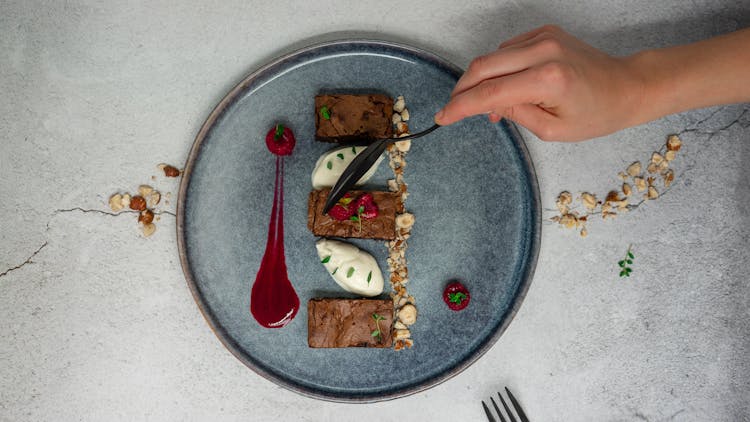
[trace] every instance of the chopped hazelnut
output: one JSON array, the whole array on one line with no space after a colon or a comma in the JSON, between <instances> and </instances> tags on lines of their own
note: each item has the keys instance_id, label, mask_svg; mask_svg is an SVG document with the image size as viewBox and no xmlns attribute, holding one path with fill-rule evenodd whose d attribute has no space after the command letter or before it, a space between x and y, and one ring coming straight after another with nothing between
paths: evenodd
<instances>
[{"instance_id":1,"label":"chopped hazelnut","mask_svg":"<svg viewBox=\"0 0 750 422\"><path fill-rule=\"evenodd\" d=\"M395 102L394 101L393 109L395 112L400 113L405 109L405 101L403 96L398 96Z\"/></svg>"},{"instance_id":2,"label":"chopped hazelnut","mask_svg":"<svg viewBox=\"0 0 750 422\"><path fill-rule=\"evenodd\" d=\"M669 169L663 174L664 184L665 188L670 186L674 179L674 174L673 170Z\"/></svg>"},{"instance_id":3,"label":"chopped hazelnut","mask_svg":"<svg viewBox=\"0 0 750 422\"><path fill-rule=\"evenodd\" d=\"M122 196L120 193L112 195L109 199L109 206L112 211L117 212L123 209Z\"/></svg>"},{"instance_id":4,"label":"chopped hazelnut","mask_svg":"<svg viewBox=\"0 0 750 422\"><path fill-rule=\"evenodd\" d=\"M131 198L130 204L130 208L137 211L142 211L146 209L146 200L141 196L135 196Z\"/></svg>"},{"instance_id":5,"label":"chopped hazelnut","mask_svg":"<svg viewBox=\"0 0 750 422\"><path fill-rule=\"evenodd\" d=\"M623 183L622 188L623 193L625 196L629 196L632 192L632 190L631 186L627 183Z\"/></svg>"},{"instance_id":6,"label":"chopped hazelnut","mask_svg":"<svg viewBox=\"0 0 750 422\"><path fill-rule=\"evenodd\" d=\"M142 230L144 237L148 237L152 235L155 232L156 228L155 224L151 223L147 223L142 226Z\"/></svg>"},{"instance_id":7,"label":"chopped hazelnut","mask_svg":"<svg viewBox=\"0 0 750 422\"><path fill-rule=\"evenodd\" d=\"M141 212L139 216L138 221L144 224L148 224L152 222L154 219L154 214L151 210L147 209Z\"/></svg>"},{"instance_id":8,"label":"chopped hazelnut","mask_svg":"<svg viewBox=\"0 0 750 422\"><path fill-rule=\"evenodd\" d=\"M668 136L666 145L668 151L679 151L681 147L682 142L681 141L677 135L673 134Z\"/></svg>"},{"instance_id":9,"label":"chopped hazelnut","mask_svg":"<svg viewBox=\"0 0 750 422\"><path fill-rule=\"evenodd\" d=\"M641 170L642 170L640 162L633 162L627 169L627 174L631 176L631 177L635 177L641 174Z\"/></svg>"},{"instance_id":10,"label":"chopped hazelnut","mask_svg":"<svg viewBox=\"0 0 750 422\"><path fill-rule=\"evenodd\" d=\"M645 180L641 177L635 177L634 179L634 183L638 192L642 192L642 191L646 190L646 184Z\"/></svg>"},{"instance_id":11,"label":"chopped hazelnut","mask_svg":"<svg viewBox=\"0 0 750 422\"><path fill-rule=\"evenodd\" d=\"M581 194L581 199L585 207L590 210L594 210L596 208L597 204L597 200L595 196L587 192L585 192Z\"/></svg>"},{"instance_id":12,"label":"chopped hazelnut","mask_svg":"<svg viewBox=\"0 0 750 422\"><path fill-rule=\"evenodd\" d=\"M145 185L140 185L138 189L139 194L143 197L147 197L149 195L153 192L153 188L151 186Z\"/></svg>"},{"instance_id":13,"label":"chopped hazelnut","mask_svg":"<svg viewBox=\"0 0 750 422\"><path fill-rule=\"evenodd\" d=\"M180 170L173 166L169 165L165 165L163 169L164 173L166 177L176 177L180 176L181 172Z\"/></svg>"}]
</instances>

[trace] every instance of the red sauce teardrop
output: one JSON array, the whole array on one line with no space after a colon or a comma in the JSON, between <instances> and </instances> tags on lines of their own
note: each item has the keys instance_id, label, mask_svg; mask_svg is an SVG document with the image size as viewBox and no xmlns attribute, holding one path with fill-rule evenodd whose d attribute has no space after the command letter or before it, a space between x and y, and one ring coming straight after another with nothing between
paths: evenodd
<instances>
[{"instance_id":1,"label":"red sauce teardrop","mask_svg":"<svg viewBox=\"0 0 750 422\"><path fill-rule=\"evenodd\" d=\"M282 156L277 154L274 189L274 199L269 226L266 249L251 292L250 310L254 318L263 326L269 328L279 328L285 326L296 316L300 304L299 299L288 277L284 249L283 202L283 172L284 162Z\"/></svg>"}]
</instances>

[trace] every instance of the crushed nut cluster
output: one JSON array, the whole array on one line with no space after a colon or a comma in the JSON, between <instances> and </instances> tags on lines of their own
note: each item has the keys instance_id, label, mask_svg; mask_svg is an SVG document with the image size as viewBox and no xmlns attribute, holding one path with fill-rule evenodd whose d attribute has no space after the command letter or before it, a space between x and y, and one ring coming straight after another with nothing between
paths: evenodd
<instances>
[{"instance_id":1,"label":"crushed nut cluster","mask_svg":"<svg viewBox=\"0 0 750 422\"><path fill-rule=\"evenodd\" d=\"M132 195L128 192L122 193L116 193L110 196L108 203L110 208L114 212L118 212L128 208L133 211L138 212L138 222L144 237L148 237L154 234L156 230L156 226L154 222L159 220L159 216L154 214L154 209L162 202L162 194L149 185L140 185L138 189L138 195ZM166 177L177 177L182 173L178 169L170 165L164 164L159 164L158 168L163 171ZM168 206L171 193L167 192L164 196L164 203Z\"/></svg>"},{"instance_id":2,"label":"crushed nut cluster","mask_svg":"<svg viewBox=\"0 0 750 422\"><path fill-rule=\"evenodd\" d=\"M640 161L630 164L624 172L619 172L618 176L622 182L620 189L610 191L602 202L593 193L583 192L577 198L583 206L584 210L580 212L573 210L573 195L567 191L561 192L557 198L556 205L559 215L552 217L553 221L566 228L576 229L580 228L580 234L583 238L588 234L586 224L591 216L595 214L601 214L602 219L614 218L619 213L626 212L631 209L638 206L640 202L657 199L659 195L656 183L657 178L661 178L664 189L668 188L674 180L674 171L669 167L683 144L677 135L668 135L665 146L659 151L653 152L644 172ZM642 194L642 200L635 204L630 203L638 194Z\"/></svg>"},{"instance_id":3,"label":"crushed nut cluster","mask_svg":"<svg viewBox=\"0 0 750 422\"><path fill-rule=\"evenodd\" d=\"M415 298L408 293L406 286L409 281L406 256L407 243L415 218L413 214L406 212L404 204L408 196L407 185L404 179L403 175L406 164L405 158L410 148L411 140L402 140L388 146L389 164L396 178L388 181L389 191L401 193L401 204L396 217L396 225L397 235L396 239L386 243L389 255L387 259L390 275L390 280L393 291L390 295L394 303L395 315L393 328L394 350L400 350L412 347L413 343L409 326L416 322L417 314L417 309L415 305ZM408 123L409 115L403 96L399 96L394 103L394 113L391 118L396 128L397 137L404 137L409 135Z\"/></svg>"}]
</instances>

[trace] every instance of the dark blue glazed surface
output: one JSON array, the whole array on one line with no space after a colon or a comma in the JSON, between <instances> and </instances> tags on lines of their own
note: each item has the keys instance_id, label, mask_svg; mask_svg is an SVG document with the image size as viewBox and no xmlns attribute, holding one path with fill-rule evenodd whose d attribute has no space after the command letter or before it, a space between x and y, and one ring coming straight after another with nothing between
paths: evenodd
<instances>
[{"instance_id":1,"label":"dark blue glazed surface","mask_svg":"<svg viewBox=\"0 0 750 422\"><path fill-rule=\"evenodd\" d=\"M314 245L316 240L306 227L310 175L316 160L330 145L314 141L314 95L325 92L382 92L393 96L404 95L411 114L410 128L415 132L430 127L434 113L444 104L461 71L430 53L402 45L378 41L348 40L309 47L277 60L249 76L217 106L198 135L187 163L178 205L178 240L182 263L190 289L212 329L227 348L254 371L283 386L306 395L335 401L374 401L394 398L426 389L460 372L492 346L515 314L530 283L539 248L540 210L536 178L523 141L514 127L504 122L493 126L483 117L471 118L413 142L405 174L410 194L406 206L417 217L407 252L410 281L408 289L416 298L420 316L412 329L415 348L399 352L389 349L310 349L307 345L307 299L322 296L350 297L335 284L319 262ZM286 159L285 192L286 255L289 275L302 304L297 316L286 328L271 330L259 326L249 313L249 293L263 253L273 195L274 157L265 148L264 135L279 119L293 129L298 140L294 154ZM472 292L471 306L459 313L449 311L440 298L444 285L451 279L460 279ZM381 241L357 241L380 262L387 283L386 246ZM371 184L382 189L392 172L384 161Z\"/></svg>"}]
</instances>

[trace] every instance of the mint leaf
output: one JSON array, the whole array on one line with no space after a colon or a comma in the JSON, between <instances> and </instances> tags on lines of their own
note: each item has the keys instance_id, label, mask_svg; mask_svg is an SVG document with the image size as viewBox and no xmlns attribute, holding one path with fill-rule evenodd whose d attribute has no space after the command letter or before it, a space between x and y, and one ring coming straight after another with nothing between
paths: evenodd
<instances>
[{"instance_id":1,"label":"mint leaf","mask_svg":"<svg viewBox=\"0 0 750 422\"><path fill-rule=\"evenodd\" d=\"M329 262L331 258L331 255L329 255L325 257L321 260L321 264L322 263L324 264Z\"/></svg>"},{"instance_id":2,"label":"mint leaf","mask_svg":"<svg viewBox=\"0 0 750 422\"><path fill-rule=\"evenodd\" d=\"M347 278L349 278L354 274L355 270L353 267L350 267L347 272Z\"/></svg>"},{"instance_id":3,"label":"mint leaf","mask_svg":"<svg viewBox=\"0 0 750 422\"><path fill-rule=\"evenodd\" d=\"M276 126L276 130L274 135L274 139L277 140L278 140L282 137L284 132L284 128L283 124L277 124Z\"/></svg>"},{"instance_id":4,"label":"mint leaf","mask_svg":"<svg viewBox=\"0 0 750 422\"><path fill-rule=\"evenodd\" d=\"M459 292L455 292L457 293L449 293L449 301L453 303L460 304L466 297L465 293Z\"/></svg>"}]
</instances>

